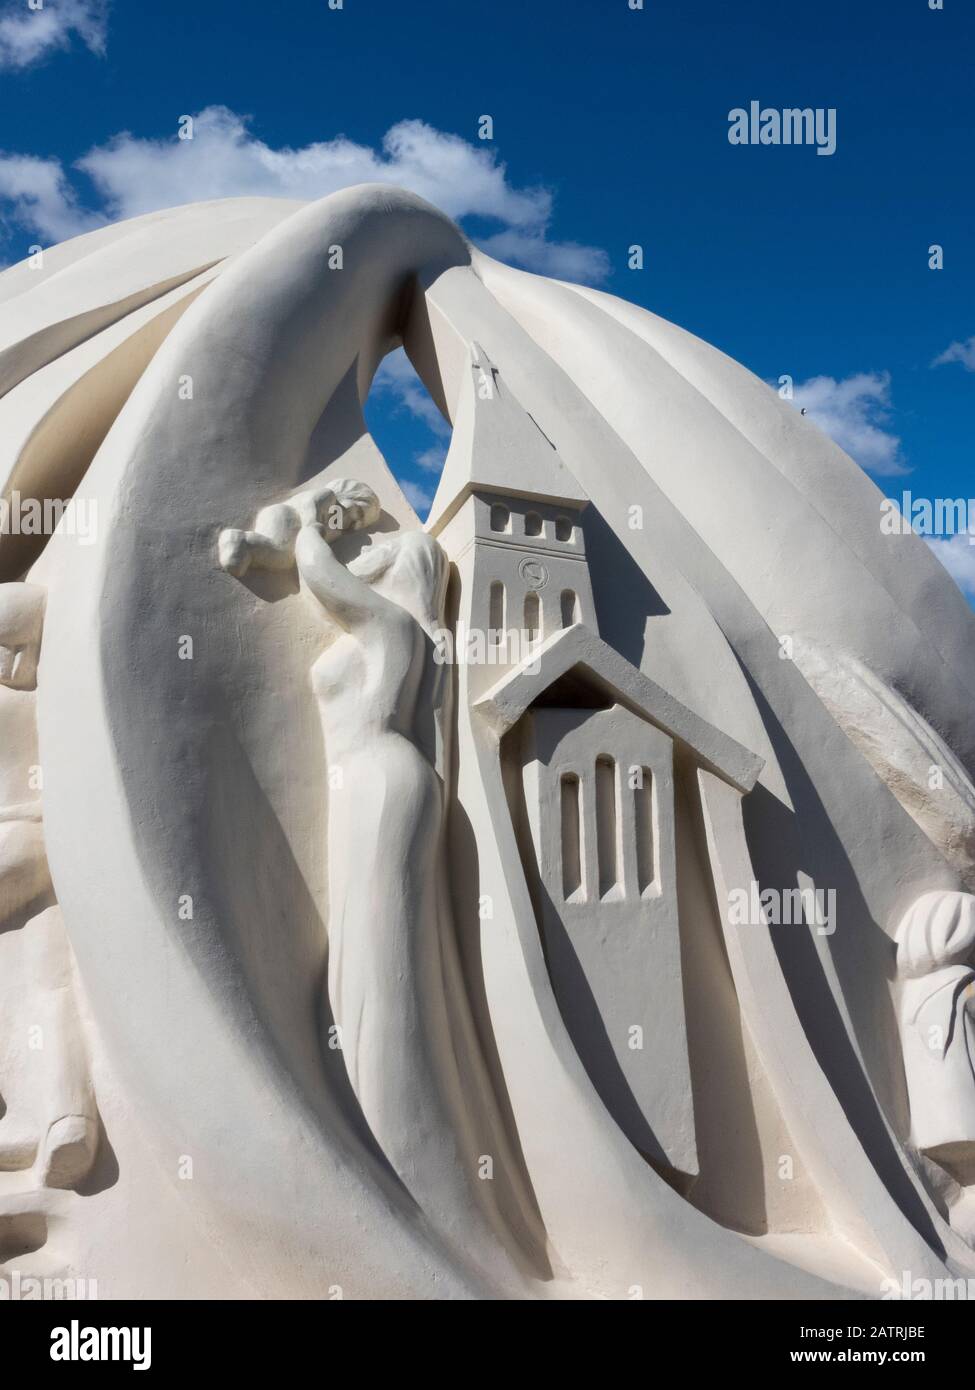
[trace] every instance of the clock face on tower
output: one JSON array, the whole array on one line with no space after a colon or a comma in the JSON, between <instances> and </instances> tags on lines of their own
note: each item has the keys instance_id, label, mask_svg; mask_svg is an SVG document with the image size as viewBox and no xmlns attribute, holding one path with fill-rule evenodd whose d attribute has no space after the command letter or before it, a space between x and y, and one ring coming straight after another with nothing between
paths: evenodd
<instances>
[{"instance_id":1,"label":"clock face on tower","mask_svg":"<svg viewBox=\"0 0 975 1390\"><path fill-rule=\"evenodd\" d=\"M540 590L547 585L549 578L549 573L543 562L533 559L523 559L519 566L519 572L527 587L532 590Z\"/></svg>"}]
</instances>

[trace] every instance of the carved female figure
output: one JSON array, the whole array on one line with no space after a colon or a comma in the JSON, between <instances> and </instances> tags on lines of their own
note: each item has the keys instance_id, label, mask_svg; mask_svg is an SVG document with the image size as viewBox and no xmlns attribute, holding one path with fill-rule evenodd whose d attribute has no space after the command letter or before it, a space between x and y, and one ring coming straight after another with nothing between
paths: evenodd
<instances>
[{"instance_id":1,"label":"carved female figure","mask_svg":"<svg viewBox=\"0 0 975 1390\"><path fill-rule=\"evenodd\" d=\"M225 530L219 540L220 564L239 578L251 568L277 569L296 564L302 593L315 609L326 632L326 647L311 669L328 763L328 993L348 1075L367 1124L387 1159L414 1199L466 1248L476 1240L480 1262L503 1256L505 1220L496 1206L504 1183L478 1182L486 1112L499 1158L507 1152L492 1097L462 1094L456 1051L471 1048L470 1023L463 999L447 995L462 990L449 931L444 859L445 790L442 778L447 668L434 659L435 640L441 630L449 565L438 543L424 532L406 532L371 544L346 566L332 548L341 535L372 525L381 511L374 493L356 480L332 481L263 510L251 531Z\"/></svg>"},{"instance_id":2,"label":"carved female figure","mask_svg":"<svg viewBox=\"0 0 975 1390\"><path fill-rule=\"evenodd\" d=\"M494 1182L478 1182L480 1154L468 1100L462 1092L445 984L444 785L438 770L446 669L434 661L434 633L441 628L448 564L436 540L422 532L407 532L368 547L346 567L335 555L324 526L309 523L299 531L294 552L302 589L319 611L331 640L312 668L329 767L328 862L329 906L329 995L350 1080L369 1126L396 1172L416 1199L462 1243L477 1235L482 1259L503 1240Z\"/></svg>"},{"instance_id":3,"label":"carved female figure","mask_svg":"<svg viewBox=\"0 0 975 1390\"><path fill-rule=\"evenodd\" d=\"M312 524L301 529L294 551L303 590L318 608L332 640L312 668L330 772L328 831L329 930L329 991L350 1078L367 1119L380 1142L402 1144L416 1124L416 1106L425 1090L416 1070L418 1052L429 1076L432 1052L442 1040L435 1036L435 1002L442 994L436 936L443 787L431 761L421 748L419 692L432 658L430 632L438 623L446 582L446 559L436 542L422 533L409 533L371 547L347 567L337 559L322 526ZM414 1121L392 1122L404 1105Z\"/></svg>"}]
</instances>

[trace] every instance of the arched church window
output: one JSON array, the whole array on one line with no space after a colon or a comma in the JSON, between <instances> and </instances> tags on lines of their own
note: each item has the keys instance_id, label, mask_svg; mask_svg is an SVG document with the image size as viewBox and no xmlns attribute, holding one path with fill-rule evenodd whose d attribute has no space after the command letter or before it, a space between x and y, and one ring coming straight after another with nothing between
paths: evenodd
<instances>
[{"instance_id":1,"label":"arched church window","mask_svg":"<svg viewBox=\"0 0 975 1390\"><path fill-rule=\"evenodd\" d=\"M498 645L503 641L506 624L506 598L504 585L499 581L493 581L490 586L489 593L489 617L488 621L489 631L488 640Z\"/></svg>"},{"instance_id":2,"label":"arched church window","mask_svg":"<svg viewBox=\"0 0 975 1390\"><path fill-rule=\"evenodd\" d=\"M583 886L582 868L583 862L581 837L580 785L578 775L568 772L561 777L561 834L562 856L562 885L564 898L569 899L575 894L580 894Z\"/></svg>"},{"instance_id":3,"label":"arched church window","mask_svg":"<svg viewBox=\"0 0 975 1390\"><path fill-rule=\"evenodd\" d=\"M539 594L531 590L525 597L524 604L524 625L527 639L532 642L541 635L541 620Z\"/></svg>"},{"instance_id":4,"label":"arched church window","mask_svg":"<svg viewBox=\"0 0 975 1390\"><path fill-rule=\"evenodd\" d=\"M654 886L656 877L655 854L655 832L653 810L653 780L651 770L643 766L640 780L634 789L635 830L636 836L638 890L641 895Z\"/></svg>"},{"instance_id":5,"label":"arched church window","mask_svg":"<svg viewBox=\"0 0 975 1390\"><path fill-rule=\"evenodd\" d=\"M617 769L615 761L606 755L601 755L596 759L595 770L596 828L599 896L603 899L615 893L621 882L619 835L617 811Z\"/></svg>"}]
</instances>

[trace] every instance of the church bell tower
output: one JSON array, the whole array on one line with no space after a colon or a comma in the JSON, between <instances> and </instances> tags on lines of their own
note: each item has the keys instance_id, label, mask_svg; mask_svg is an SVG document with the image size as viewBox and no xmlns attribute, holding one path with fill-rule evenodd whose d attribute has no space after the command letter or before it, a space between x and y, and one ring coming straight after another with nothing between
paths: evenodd
<instances>
[{"instance_id":1,"label":"church bell tower","mask_svg":"<svg viewBox=\"0 0 975 1390\"><path fill-rule=\"evenodd\" d=\"M597 630L581 517L588 499L561 460L555 447L508 389L483 349L475 342L469 379L465 382L447 460L427 524L456 566L461 587L456 636L459 651L468 646L468 694L474 700L553 633L581 622Z\"/></svg>"}]
</instances>

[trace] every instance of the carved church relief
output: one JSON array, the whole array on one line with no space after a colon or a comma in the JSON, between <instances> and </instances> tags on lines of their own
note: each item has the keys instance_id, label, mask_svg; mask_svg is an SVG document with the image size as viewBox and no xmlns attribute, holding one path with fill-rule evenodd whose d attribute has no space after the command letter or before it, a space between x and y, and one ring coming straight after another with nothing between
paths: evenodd
<instances>
[{"instance_id":1,"label":"carved church relief","mask_svg":"<svg viewBox=\"0 0 975 1390\"><path fill-rule=\"evenodd\" d=\"M0 1259L15 1193L30 1206L16 1230L48 1269L69 1245L117 1290L316 1298L340 1283L349 1297L568 1298L870 1295L889 1271L969 1269L975 1130L973 899L951 891L921 898L901 926L892 1005L889 866L924 885L970 886L973 805L963 614L945 616L937 661L917 617L916 595L946 598L926 547L905 536L900 598L857 473L834 451L783 430L777 398L718 353L636 308L510 270L470 246L445 217L402 190L354 189L299 210L199 207L172 245L208 270L187 316L154 324L154 356L133 368L119 339L92 332L80 355L112 381L119 413L90 469L106 530L90 548L55 535L25 582L0 587ZM378 361L402 341L453 433L434 502L423 526L386 468L361 410ZM111 254L91 260L66 247L54 289L78 293L71 320L33 331L33 286L20 293L30 352L59 348L50 372L14 398L40 481L44 440L68 447L85 385L39 429L30 412L72 367L72 334L110 310L120 333L127 322ZM727 905L755 883L786 893L806 870L842 898L835 937L799 922L733 921ZM168 213L145 224L132 256L129 295L172 281ZM102 1134L85 1044L89 1043L119 1171L95 1196L94 1147ZM765 500L789 505L802 566L768 525ZM820 657L782 661L777 632L814 632ZM323 275L329 248L342 241L346 273ZM20 1039L36 1025L45 1046L25 1059ZM173 383L193 372L196 401L178 400ZM922 785L933 762L946 769L945 792ZM181 633L194 634L193 661L173 655ZM59 1239L37 1245L56 1206ZM922 727L893 695L909 689ZM29 784L43 748L47 786ZM439 660L444 631L457 659Z\"/></svg>"},{"instance_id":2,"label":"carved church relief","mask_svg":"<svg viewBox=\"0 0 975 1390\"><path fill-rule=\"evenodd\" d=\"M535 897L548 968L569 1032L603 1101L634 1146L660 1166L688 1178L697 1168L681 969L675 859L673 741L664 732L618 705L602 710L533 706L523 718L521 736L525 804L534 854Z\"/></svg>"}]
</instances>

